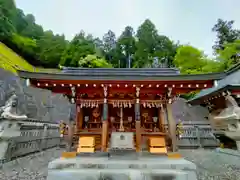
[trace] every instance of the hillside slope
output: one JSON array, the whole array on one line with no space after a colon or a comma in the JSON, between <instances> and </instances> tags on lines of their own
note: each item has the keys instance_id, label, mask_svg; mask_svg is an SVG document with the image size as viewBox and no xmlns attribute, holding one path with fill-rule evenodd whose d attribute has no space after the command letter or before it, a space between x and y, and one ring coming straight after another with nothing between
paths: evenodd
<instances>
[{"instance_id":1,"label":"hillside slope","mask_svg":"<svg viewBox=\"0 0 240 180\"><path fill-rule=\"evenodd\" d=\"M38 68L33 66L27 62L27 61L17 54L12 50L2 43L0 41L0 68L2 68L15 74L18 72L15 70L23 70L33 72L40 72L38 71L45 72L56 72L60 70L56 69L50 69Z\"/></svg>"},{"instance_id":2,"label":"hillside slope","mask_svg":"<svg viewBox=\"0 0 240 180\"><path fill-rule=\"evenodd\" d=\"M8 71L10 71L15 74L17 69L29 71L36 71L36 68L28 63L28 62L18 55L13 51L5 45L4 44L0 42L0 68L2 68Z\"/></svg>"}]
</instances>

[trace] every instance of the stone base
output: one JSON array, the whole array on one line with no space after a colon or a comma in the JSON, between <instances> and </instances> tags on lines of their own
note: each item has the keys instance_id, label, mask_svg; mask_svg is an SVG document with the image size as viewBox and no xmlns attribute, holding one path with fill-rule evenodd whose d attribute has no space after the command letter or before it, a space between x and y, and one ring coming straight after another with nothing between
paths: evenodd
<instances>
[{"instance_id":1,"label":"stone base","mask_svg":"<svg viewBox=\"0 0 240 180\"><path fill-rule=\"evenodd\" d=\"M236 140L237 150L240 151L240 140L238 140L237 142Z\"/></svg>"},{"instance_id":2,"label":"stone base","mask_svg":"<svg viewBox=\"0 0 240 180\"><path fill-rule=\"evenodd\" d=\"M157 156L139 155L137 159L131 159L127 160L126 158L122 159L116 158L118 159L111 158L104 156L89 157L83 156L70 159L57 159L49 163L48 170L48 175L47 180L87 180L98 180L102 179L113 180L149 180L153 179L164 180L197 180L196 173L196 165L182 158L178 159L170 159L165 156Z\"/></svg>"}]
</instances>

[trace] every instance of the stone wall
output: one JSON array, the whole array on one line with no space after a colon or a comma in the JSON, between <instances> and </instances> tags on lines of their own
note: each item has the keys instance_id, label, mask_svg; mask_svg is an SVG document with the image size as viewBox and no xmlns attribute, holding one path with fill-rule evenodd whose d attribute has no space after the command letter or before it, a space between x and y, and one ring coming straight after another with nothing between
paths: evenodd
<instances>
[{"instance_id":1,"label":"stone wall","mask_svg":"<svg viewBox=\"0 0 240 180\"><path fill-rule=\"evenodd\" d=\"M217 147L219 146L219 142L215 137L213 134L213 130L209 120L207 119L209 114L209 112L207 108L200 106L189 106L184 99L178 99L180 100L174 102L173 105L173 114L174 118L177 122L181 120L183 124L182 129L183 127L181 136L178 140L178 147L181 148L197 148L201 147L210 148Z\"/></svg>"},{"instance_id":2,"label":"stone wall","mask_svg":"<svg viewBox=\"0 0 240 180\"><path fill-rule=\"evenodd\" d=\"M0 118L0 123L5 123L9 123L9 127L4 127L0 124L0 143L7 145L0 147L0 152L1 156L0 161L1 162L9 161L17 157L23 156L32 153L37 152L60 145L60 137L59 126L58 122L62 120L66 122L69 120L69 116L70 110L74 108L74 106L70 104L66 98L59 94L53 94L47 90L39 89L32 87L27 87L24 80L0 68L0 107L6 104L5 103L13 93L17 95L18 99L17 114L21 115L24 114L28 116L28 119L23 121L17 121L22 124L20 125L19 130L15 130L12 124L12 120L4 119ZM11 132L15 132L20 135L13 137L11 136ZM1 134L10 134L3 137Z\"/></svg>"},{"instance_id":3,"label":"stone wall","mask_svg":"<svg viewBox=\"0 0 240 180\"><path fill-rule=\"evenodd\" d=\"M19 103L18 110L20 114L26 114L29 118L38 120L39 121L43 121L58 122L61 120L68 121L69 117L69 113L71 105L66 98L61 95L57 94L53 94L49 91L32 87L26 87L25 80L19 78L11 73L4 70L0 68L0 106L3 106L8 98L13 94L11 93L16 93L19 99Z\"/></svg>"},{"instance_id":4,"label":"stone wall","mask_svg":"<svg viewBox=\"0 0 240 180\"><path fill-rule=\"evenodd\" d=\"M189 121L198 122L202 121L205 122L209 120L207 120L209 113L209 112L207 108L200 106L190 106L188 105L186 100L181 98L180 99L174 102L173 105L173 115L175 120L178 121L178 120L185 121Z\"/></svg>"},{"instance_id":5,"label":"stone wall","mask_svg":"<svg viewBox=\"0 0 240 180\"><path fill-rule=\"evenodd\" d=\"M23 121L21 122L22 124L20 128L20 136L16 137L13 137L8 140L8 146L4 159L2 159L3 162L7 162L12 160L15 158L27 155L31 153L41 152L41 151L61 145L60 144L59 126L58 124L48 123L44 123L28 120L27 121Z\"/></svg>"}]
</instances>

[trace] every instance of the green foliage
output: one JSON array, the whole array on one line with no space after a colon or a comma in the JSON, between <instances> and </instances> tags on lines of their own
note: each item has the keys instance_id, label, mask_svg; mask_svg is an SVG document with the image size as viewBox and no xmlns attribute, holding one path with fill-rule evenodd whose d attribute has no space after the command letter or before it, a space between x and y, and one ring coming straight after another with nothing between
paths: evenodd
<instances>
[{"instance_id":1,"label":"green foliage","mask_svg":"<svg viewBox=\"0 0 240 180\"><path fill-rule=\"evenodd\" d=\"M195 74L203 72L204 67L207 63L206 58L203 53L199 50L191 46L187 45L185 46L180 46L177 50L177 52L174 61L175 65L180 68L181 73L186 74Z\"/></svg>"},{"instance_id":2,"label":"green foliage","mask_svg":"<svg viewBox=\"0 0 240 180\"><path fill-rule=\"evenodd\" d=\"M45 67L54 68L52 67L57 68L59 64L59 60L61 59L62 55L66 48L67 44L64 36L56 35L55 37L54 34L53 35L52 31L45 31L42 37L37 42L38 49L37 50L37 54L39 58L44 63Z\"/></svg>"},{"instance_id":3,"label":"green foliage","mask_svg":"<svg viewBox=\"0 0 240 180\"><path fill-rule=\"evenodd\" d=\"M75 36L64 51L62 56L60 64L66 66L78 67L79 64L78 63L81 58L85 58L86 56L91 54L95 54L95 47L94 40L89 36L85 36L85 34L82 30L80 33Z\"/></svg>"},{"instance_id":4,"label":"green foliage","mask_svg":"<svg viewBox=\"0 0 240 180\"><path fill-rule=\"evenodd\" d=\"M6 46L4 44L0 43L0 55L1 53L0 60L0 68L2 68L15 74L17 74L17 71L15 70L23 70L33 72L57 72L60 70L56 69L49 69L37 68L28 63L28 62L14 52Z\"/></svg>"},{"instance_id":5,"label":"green foliage","mask_svg":"<svg viewBox=\"0 0 240 180\"><path fill-rule=\"evenodd\" d=\"M218 58L222 65L222 69L227 69L231 67L235 64L239 63L240 61L239 54L240 56L240 40L235 40L234 42L230 43L224 45L224 49L218 51Z\"/></svg>"},{"instance_id":6,"label":"green foliage","mask_svg":"<svg viewBox=\"0 0 240 180\"><path fill-rule=\"evenodd\" d=\"M19 69L29 71L35 71L36 69L26 61L22 58L16 54L10 49L4 45L5 44L0 43L0 55L1 53L0 60L0 67L12 72L16 74L16 69Z\"/></svg>"},{"instance_id":7,"label":"green foliage","mask_svg":"<svg viewBox=\"0 0 240 180\"><path fill-rule=\"evenodd\" d=\"M79 60L79 66L82 67L97 68L111 68L112 66L112 65L108 63L105 59L99 58L97 56L93 55L87 55L86 57Z\"/></svg>"},{"instance_id":8,"label":"green foliage","mask_svg":"<svg viewBox=\"0 0 240 180\"><path fill-rule=\"evenodd\" d=\"M36 42L37 41L30 38L21 36L15 33L13 33L12 36L12 41L22 52L30 54L34 54L37 47Z\"/></svg>"},{"instance_id":9,"label":"green foliage","mask_svg":"<svg viewBox=\"0 0 240 180\"><path fill-rule=\"evenodd\" d=\"M0 0L0 38L1 40L5 40L12 37L11 36L12 32L15 32L15 28L12 23L12 19L14 16L14 10L16 10L16 8L13 0Z\"/></svg>"}]
</instances>

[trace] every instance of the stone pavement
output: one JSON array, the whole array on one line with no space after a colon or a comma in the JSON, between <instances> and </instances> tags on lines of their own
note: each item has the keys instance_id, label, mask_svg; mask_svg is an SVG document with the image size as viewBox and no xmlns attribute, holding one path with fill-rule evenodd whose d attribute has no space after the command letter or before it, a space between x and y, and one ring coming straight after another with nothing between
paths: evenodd
<instances>
[{"instance_id":1,"label":"stone pavement","mask_svg":"<svg viewBox=\"0 0 240 180\"><path fill-rule=\"evenodd\" d=\"M188 150L180 151L183 156L188 160L196 164L197 168L197 174L198 180L240 180L240 158L228 154L218 153L214 150L205 150ZM13 164L8 164L8 166L4 166L3 169L0 169L0 180L46 180L47 174L47 166L50 161L59 157L62 151L61 149L52 149L47 151L41 155L30 156L20 159L19 163Z\"/></svg>"},{"instance_id":2,"label":"stone pavement","mask_svg":"<svg viewBox=\"0 0 240 180\"><path fill-rule=\"evenodd\" d=\"M139 155L136 159L131 159L132 154L126 154L123 158L115 157L110 158L106 156L102 156L92 157L83 156L71 159L57 159L50 163L49 166L48 176L47 180L56 180L54 179L62 180L69 179L74 180L78 180L80 176L82 180L86 180L90 179L95 180L103 179L120 180L129 180L127 179L136 180L148 179L150 180L154 179L165 180L186 180L190 179L192 180L196 180L196 166L192 163L182 158L180 159L170 159L165 156L150 155L150 154Z\"/></svg>"}]
</instances>

